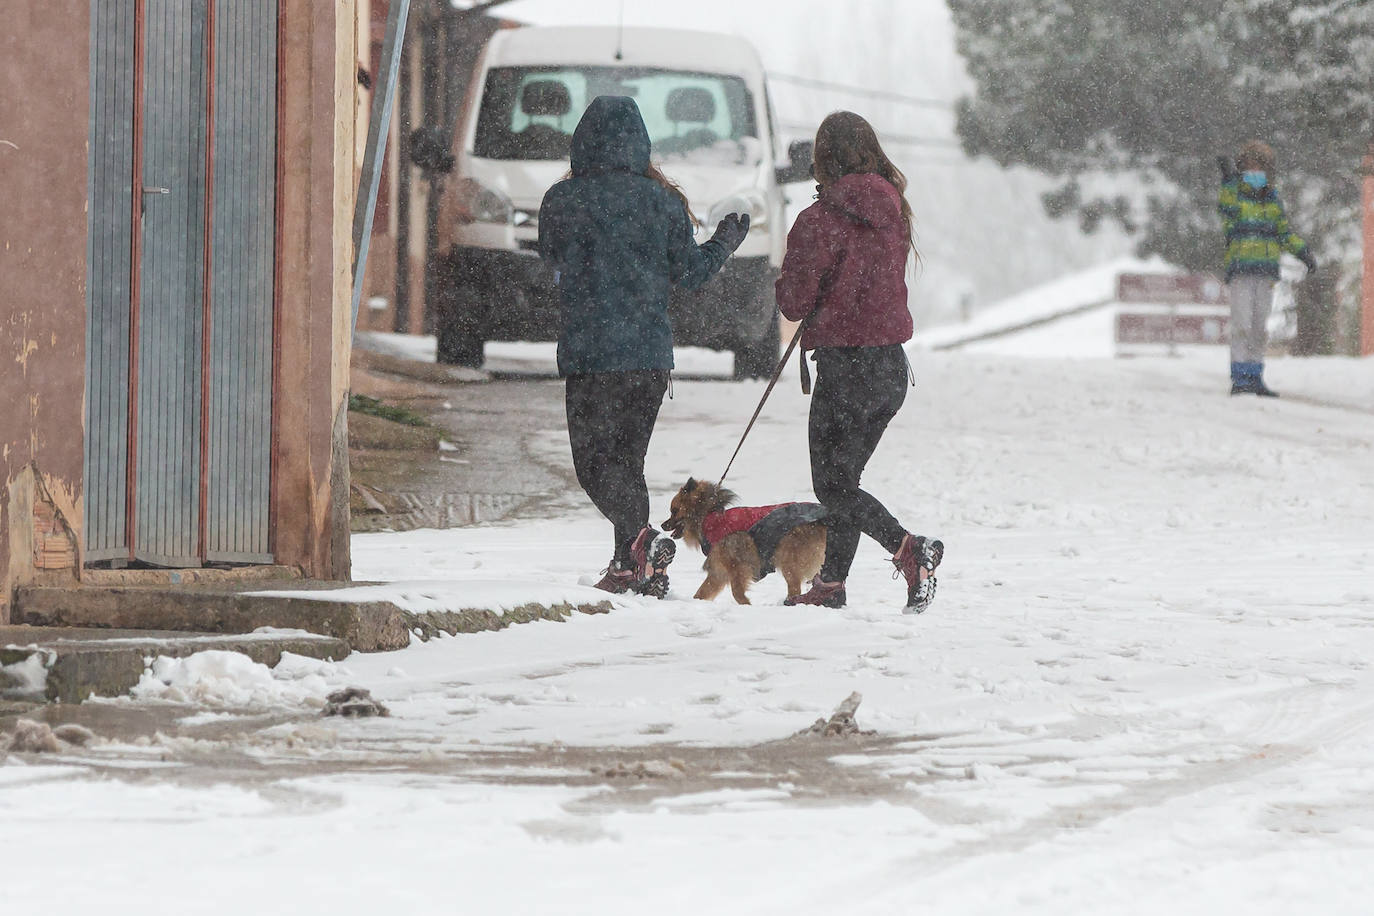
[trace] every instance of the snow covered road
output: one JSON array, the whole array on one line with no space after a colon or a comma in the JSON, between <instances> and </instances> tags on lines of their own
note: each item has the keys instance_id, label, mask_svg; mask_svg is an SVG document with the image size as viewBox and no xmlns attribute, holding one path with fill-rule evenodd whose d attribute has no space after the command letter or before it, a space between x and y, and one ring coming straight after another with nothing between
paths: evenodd
<instances>
[{"instance_id":1,"label":"snow covered road","mask_svg":"<svg viewBox=\"0 0 1374 916\"><path fill-rule=\"evenodd\" d=\"M612 613L434 641L333 666L302 664L241 690L265 674L191 665L123 705L238 724L236 742L157 737L141 746L108 744L58 760L11 756L0 777L0 880L6 904L37 908L59 887L65 906L134 913L165 897L187 912L373 912L382 907L441 913L1366 913L1374 896L1374 383L1374 360L1277 360L1267 375L1285 399L1227 398L1223 363L1199 359L1057 362L916 354L917 383L864 478L905 523L948 544L935 607L919 618L899 614L903 591L879 547L862 544L843 611L783 608L776 575L754 587L754 607L692 601L699 557L680 551L669 600L617 599ZM607 560L608 529L573 492L547 517L479 528L354 536L355 577L389 582L378 593L415 608L579 595ZM763 386L678 381L648 456L656 521L686 476L717 477ZM730 482L750 504L809 495L804 397L784 379L736 463ZM366 687L391 708L391 718L341 722L313 717L324 691L347 683ZM855 691L864 695L857 722L872 738L790 738ZM567 454L562 430L548 431L549 454ZM157 706L171 695L196 699L190 707Z\"/></svg>"}]
</instances>

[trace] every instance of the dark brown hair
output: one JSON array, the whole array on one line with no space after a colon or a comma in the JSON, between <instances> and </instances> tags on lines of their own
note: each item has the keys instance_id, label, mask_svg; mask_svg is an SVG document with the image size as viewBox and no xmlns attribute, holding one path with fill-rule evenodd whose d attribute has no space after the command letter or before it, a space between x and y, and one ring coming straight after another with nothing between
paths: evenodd
<instances>
[{"instance_id":1,"label":"dark brown hair","mask_svg":"<svg viewBox=\"0 0 1374 916\"><path fill-rule=\"evenodd\" d=\"M651 178L663 186L667 191L681 202L688 216L690 223L694 226L700 226L701 222L693 212L685 194L677 183L668 177L655 165L650 163L643 173L645 177Z\"/></svg>"},{"instance_id":2,"label":"dark brown hair","mask_svg":"<svg viewBox=\"0 0 1374 916\"><path fill-rule=\"evenodd\" d=\"M905 196L907 181L904 175L891 161L883 151L873 128L862 116L850 111L836 111L826 116L817 130L814 147L814 175L819 185L826 186L849 174L870 173L879 175L895 187L899 193L901 215L910 247L919 265L921 258L916 246L912 210Z\"/></svg>"},{"instance_id":3,"label":"dark brown hair","mask_svg":"<svg viewBox=\"0 0 1374 916\"><path fill-rule=\"evenodd\" d=\"M1268 144L1256 139L1248 142L1243 146L1237 158L1237 165L1243 171L1249 166L1268 173L1272 173L1274 166L1275 155L1273 150Z\"/></svg>"},{"instance_id":4,"label":"dark brown hair","mask_svg":"<svg viewBox=\"0 0 1374 916\"><path fill-rule=\"evenodd\" d=\"M650 163L646 168L643 175L657 182L681 202L692 226L701 226L702 222L693 212L685 194L677 183L668 177L654 164ZM566 180L574 176L571 169L562 176L562 180Z\"/></svg>"}]
</instances>

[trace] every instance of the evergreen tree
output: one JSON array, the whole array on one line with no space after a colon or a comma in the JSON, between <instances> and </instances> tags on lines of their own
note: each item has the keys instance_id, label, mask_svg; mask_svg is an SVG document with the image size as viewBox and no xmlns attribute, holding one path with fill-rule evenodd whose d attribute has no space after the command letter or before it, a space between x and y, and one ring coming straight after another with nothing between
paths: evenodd
<instances>
[{"instance_id":1,"label":"evergreen tree","mask_svg":"<svg viewBox=\"0 0 1374 916\"><path fill-rule=\"evenodd\" d=\"M1077 214L1087 233L1107 217L1140 236L1139 250L1194 269L1218 269L1221 245L1215 207L1219 175L1216 156L1233 154L1246 139L1262 138L1278 151L1278 181L1295 227L1327 261L1353 249L1359 224L1360 164L1374 133L1374 0L954 0L948 0L958 32L959 46L977 86L976 95L960 102L958 128L966 153L987 155L1003 165L1023 164L1065 179L1059 190L1043 197L1051 215ZM1108 197L1092 193L1093 175L1138 175L1140 195Z\"/></svg>"}]
</instances>

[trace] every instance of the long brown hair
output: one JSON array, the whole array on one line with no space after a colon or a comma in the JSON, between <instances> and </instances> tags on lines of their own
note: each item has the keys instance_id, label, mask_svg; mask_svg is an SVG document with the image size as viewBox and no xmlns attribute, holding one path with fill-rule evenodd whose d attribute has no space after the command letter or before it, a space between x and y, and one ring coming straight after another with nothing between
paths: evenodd
<instances>
[{"instance_id":1,"label":"long brown hair","mask_svg":"<svg viewBox=\"0 0 1374 916\"><path fill-rule=\"evenodd\" d=\"M693 227L700 227L702 223L692 210L685 194L677 183L668 177L654 164L650 163L643 172L643 176L654 180L664 187L667 191L681 202ZM566 180L574 176L571 169L562 176L562 180Z\"/></svg>"},{"instance_id":2,"label":"long brown hair","mask_svg":"<svg viewBox=\"0 0 1374 916\"><path fill-rule=\"evenodd\" d=\"M905 196L907 179L885 154L871 125L861 116L851 111L836 111L826 116L817 130L814 146L814 177L820 185L827 186L847 174L864 173L877 174L893 185L899 193L901 215L909 245L918 265L922 259L916 246L913 212Z\"/></svg>"},{"instance_id":3,"label":"long brown hair","mask_svg":"<svg viewBox=\"0 0 1374 916\"><path fill-rule=\"evenodd\" d=\"M694 226L701 226L701 221L693 212L685 194L677 183L668 177L655 165L650 163L644 171L644 176L653 179L664 187L667 191L681 202L689 218L690 223Z\"/></svg>"}]
</instances>

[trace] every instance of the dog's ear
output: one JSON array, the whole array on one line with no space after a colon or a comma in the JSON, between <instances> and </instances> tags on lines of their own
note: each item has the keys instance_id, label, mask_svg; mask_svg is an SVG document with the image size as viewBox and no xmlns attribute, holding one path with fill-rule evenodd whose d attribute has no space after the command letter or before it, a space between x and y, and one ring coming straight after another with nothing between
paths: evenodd
<instances>
[{"instance_id":1,"label":"dog's ear","mask_svg":"<svg viewBox=\"0 0 1374 916\"><path fill-rule=\"evenodd\" d=\"M697 487L697 483L693 477L689 477L683 488L683 492L691 492Z\"/></svg>"}]
</instances>

